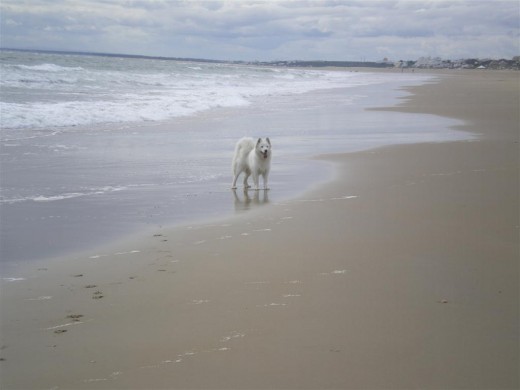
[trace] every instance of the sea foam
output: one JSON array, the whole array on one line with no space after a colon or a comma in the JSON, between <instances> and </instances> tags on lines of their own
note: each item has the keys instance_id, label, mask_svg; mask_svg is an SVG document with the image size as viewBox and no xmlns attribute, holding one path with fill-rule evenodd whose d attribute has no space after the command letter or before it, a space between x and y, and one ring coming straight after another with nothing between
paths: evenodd
<instances>
[{"instance_id":1,"label":"sea foam","mask_svg":"<svg viewBox=\"0 0 520 390\"><path fill-rule=\"evenodd\" d=\"M2 78L0 82L3 97L0 108L2 112L2 127L7 129L61 127L110 123L157 121L192 115L217 107L237 107L249 105L254 98L295 94L326 88L337 88L378 83L381 76L361 73L235 65L231 64L210 64L159 60L125 59L123 67L120 58L90 56L71 56L49 55L44 58L32 57L26 53L17 53L1 63Z\"/></svg>"}]
</instances>

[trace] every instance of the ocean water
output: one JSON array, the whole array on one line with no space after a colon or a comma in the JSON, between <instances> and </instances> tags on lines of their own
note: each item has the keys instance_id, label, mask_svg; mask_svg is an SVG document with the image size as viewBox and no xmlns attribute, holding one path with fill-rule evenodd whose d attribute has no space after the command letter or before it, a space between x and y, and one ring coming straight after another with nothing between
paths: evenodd
<instances>
[{"instance_id":1,"label":"ocean water","mask_svg":"<svg viewBox=\"0 0 520 390\"><path fill-rule=\"evenodd\" d=\"M323 88L337 88L374 83L373 80L346 73L297 70L211 63L199 63L137 58L72 55L2 51L0 59L2 98L2 127L6 129L28 129L129 122L157 121L187 116L216 107L236 107L249 105L252 98L260 96L276 96L301 93Z\"/></svg>"},{"instance_id":2,"label":"ocean water","mask_svg":"<svg viewBox=\"0 0 520 390\"><path fill-rule=\"evenodd\" d=\"M0 267L81 251L140 230L218 217L290 198L330 176L331 166L309 160L311 156L323 153L360 150L396 143L443 141L469 138L467 134L450 129L456 121L434 116L365 110L395 104L406 94L401 87L431 82L433 77L419 74L343 72L322 70L274 68L150 59L23 52L2 50L0 54ZM230 163L235 142L242 136L270 137L273 143L273 164L269 192L231 191Z\"/></svg>"}]
</instances>

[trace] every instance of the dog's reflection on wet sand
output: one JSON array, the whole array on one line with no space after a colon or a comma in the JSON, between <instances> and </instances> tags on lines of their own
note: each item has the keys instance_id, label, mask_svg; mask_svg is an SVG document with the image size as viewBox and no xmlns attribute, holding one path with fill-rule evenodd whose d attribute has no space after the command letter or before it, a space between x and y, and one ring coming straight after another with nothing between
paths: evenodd
<instances>
[{"instance_id":1,"label":"dog's reflection on wet sand","mask_svg":"<svg viewBox=\"0 0 520 390\"><path fill-rule=\"evenodd\" d=\"M269 203L269 199L268 195L269 191L251 191L252 195L251 197L247 188L240 192L243 195L239 195L239 190L233 189L232 191L234 198L234 206L236 212L241 212L249 210L254 207L264 205Z\"/></svg>"}]
</instances>

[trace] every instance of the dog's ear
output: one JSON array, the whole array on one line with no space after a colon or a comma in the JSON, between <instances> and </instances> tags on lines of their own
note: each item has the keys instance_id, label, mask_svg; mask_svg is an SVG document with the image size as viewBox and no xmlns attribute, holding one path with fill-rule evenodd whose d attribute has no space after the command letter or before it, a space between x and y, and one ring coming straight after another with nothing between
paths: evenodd
<instances>
[{"instance_id":1,"label":"dog's ear","mask_svg":"<svg viewBox=\"0 0 520 390\"><path fill-rule=\"evenodd\" d=\"M261 143L261 138L259 138L257 142L257 145Z\"/></svg>"},{"instance_id":2,"label":"dog's ear","mask_svg":"<svg viewBox=\"0 0 520 390\"><path fill-rule=\"evenodd\" d=\"M269 138L266 138L266 140L269 145L270 147L271 145L271 143Z\"/></svg>"}]
</instances>

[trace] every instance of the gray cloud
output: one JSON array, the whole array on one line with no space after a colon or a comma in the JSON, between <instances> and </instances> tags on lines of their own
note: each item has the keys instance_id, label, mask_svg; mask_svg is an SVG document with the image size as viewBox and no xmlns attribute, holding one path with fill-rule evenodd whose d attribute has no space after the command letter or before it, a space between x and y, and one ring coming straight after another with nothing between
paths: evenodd
<instances>
[{"instance_id":1,"label":"gray cloud","mask_svg":"<svg viewBox=\"0 0 520 390\"><path fill-rule=\"evenodd\" d=\"M374 60L386 57L397 59L413 59L420 56L463 57L511 57L519 54L519 4L516 0L494 1L349 1L304 1L292 0L268 1L230 0L226 1L108 0L1 0L2 47L66 50L78 50L168 56L231 59L287 59Z\"/></svg>"}]
</instances>

